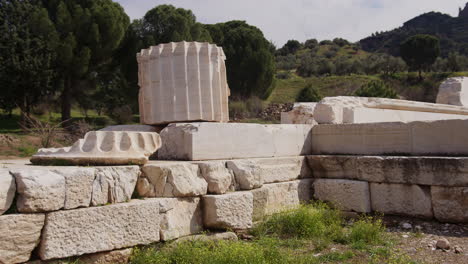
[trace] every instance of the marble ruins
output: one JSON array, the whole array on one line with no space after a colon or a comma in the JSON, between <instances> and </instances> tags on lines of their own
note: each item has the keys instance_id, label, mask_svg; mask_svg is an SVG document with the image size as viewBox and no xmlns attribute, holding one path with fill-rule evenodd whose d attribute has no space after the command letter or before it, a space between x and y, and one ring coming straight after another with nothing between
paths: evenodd
<instances>
[{"instance_id":1,"label":"marble ruins","mask_svg":"<svg viewBox=\"0 0 468 264\"><path fill-rule=\"evenodd\" d=\"M229 94L225 76L224 55L222 48L207 43L181 42L164 44L147 49L138 54L139 67L141 125L114 126L91 132L69 148L40 150L31 160L34 164L62 164L68 166L40 166L28 164L24 160L1 162L0 175L0 263L10 264L27 262L31 263L68 258L77 258L84 263L127 263L133 247L197 235L205 231L228 230L244 230L271 214L315 200L329 202L344 212L361 213L379 212L384 214L433 219L443 222L468 223L468 108L464 108L464 79L447 80L441 87L438 102L447 104L437 104L375 98L331 97L314 104L302 103L295 104L293 111L282 115L283 124L273 125L228 123L227 99Z\"/></svg>"},{"instance_id":2,"label":"marble ruins","mask_svg":"<svg viewBox=\"0 0 468 264\"><path fill-rule=\"evenodd\" d=\"M453 77L455 78L450 78L441 84L436 100L437 104L445 104L461 106L468 107L468 77Z\"/></svg>"}]
</instances>

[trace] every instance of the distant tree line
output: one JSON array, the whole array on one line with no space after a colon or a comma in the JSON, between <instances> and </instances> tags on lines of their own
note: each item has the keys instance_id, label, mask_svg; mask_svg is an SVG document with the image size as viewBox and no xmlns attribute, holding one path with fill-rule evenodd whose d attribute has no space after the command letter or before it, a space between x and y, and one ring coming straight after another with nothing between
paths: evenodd
<instances>
[{"instance_id":1,"label":"distant tree line","mask_svg":"<svg viewBox=\"0 0 468 264\"><path fill-rule=\"evenodd\" d=\"M160 5L148 11L143 18L131 21L119 4L110 0L2 0L0 4L0 86L3 90L0 94L0 108L9 113L18 106L27 116L38 104L46 102L50 105L59 105L62 120L68 120L71 116L72 105L78 105L83 111L94 110L116 116L121 115L121 111L136 111L138 84L136 53L144 48L162 43L181 41L198 41L215 43L223 47L227 57L228 81L232 96L239 99L255 96L266 99L274 87L275 60L274 55L275 49L271 43L265 39L261 30L242 21L232 21L211 25L205 25L198 22L192 11L168 5Z\"/></svg>"}]
</instances>

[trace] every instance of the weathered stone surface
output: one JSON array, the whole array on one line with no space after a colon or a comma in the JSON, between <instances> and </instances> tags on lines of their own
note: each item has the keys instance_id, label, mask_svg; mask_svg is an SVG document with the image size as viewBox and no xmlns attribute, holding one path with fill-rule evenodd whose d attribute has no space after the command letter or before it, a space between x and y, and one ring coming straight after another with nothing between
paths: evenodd
<instances>
[{"instance_id":1,"label":"weathered stone surface","mask_svg":"<svg viewBox=\"0 0 468 264\"><path fill-rule=\"evenodd\" d=\"M58 174L63 176L65 180L65 192L64 209L72 209L80 207L89 207L91 202L93 187L93 183L95 178L96 172L96 168L72 167L56 167L51 169L51 171Z\"/></svg>"},{"instance_id":2,"label":"weathered stone surface","mask_svg":"<svg viewBox=\"0 0 468 264\"><path fill-rule=\"evenodd\" d=\"M147 162L149 156L156 152L161 145L161 138L157 133L151 132L113 131L91 131L86 134L84 138L77 141L70 147L41 149L31 158L31 162L35 164L54 164L61 163L79 165L122 165L143 164Z\"/></svg>"},{"instance_id":3,"label":"weathered stone surface","mask_svg":"<svg viewBox=\"0 0 468 264\"><path fill-rule=\"evenodd\" d=\"M427 185L450 186L468 186L468 158L464 157L439 157L371 156L342 156L315 155L313 156L308 156L307 159L312 170L315 178L327 178L350 179L361 180L370 182L393 183Z\"/></svg>"},{"instance_id":4,"label":"weathered stone surface","mask_svg":"<svg viewBox=\"0 0 468 264\"><path fill-rule=\"evenodd\" d=\"M408 185L398 184L370 183L371 201L373 211L381 212L386 214L405 215L426 218L433 218L430 190L428 186Z\"/></svg>"},{"instance_id":5,"label":"weathered stone surface","mask_svg":"<svg viewBox=\"0 0 468 264\"><path fill-rule=\"evenodd\" d=\"M109 203L118 203L125 202L130 200L136 185L137 180L141 172L139 166L115 166L111 167L96 167L96 176L93 183L91 204L94 206L99 205L103 205Z\"/></svg>"},{"instance_id":6,"label":"weathered stone surface","mask_svg":"<svg viewBox=\"0 0 468 264\"><path fill-rule=\"evenodd\" d=\"M8 215L0 216L0 263L7 264L20 263L28 261L33 250L38 244L45 218L44 214L17 214L15 215Z\"/></svg>"},{"instance_id":7,"label":"weathered stone surface","mask_svg":"<svg viewBox=\"0 0 468 264\"><path fill-rule=\"evenodd\" d=\"M468 222L468 187L446 187L432 186L431 188L432 202L434 213L436 219L442 222L453 222L464 223Z\"/></svg>"},{"instance_id":8,"label":"weathered stone surface","mask_svg":"<svg viewBox=\"0 0 468 264\"><path fill-rule=\"evenodd\" d=\"M159 241L160 235L160 201L157 199L150 199L146 200L136 200L126 203L106 206L54 212L47 214L46 224L43 230L41 242L39 249L39 256L44 260L74 256L135 246L141 244L147 244Z\"/></svg>"},{"instance_id":9,"label":"weathered stone surface","mask_svg":"<svg viewBox=\"0 0 468 264\"><path fill-rule=\"evenodd\" d=\"M313 179L305 179L288 182L265 184L261 188L250 191L253 195L253 220L256 221L261 220L266 216L274 213L293 208L303 203L309 202L312 197L312 187Z\"/></svg>"},{"instance_id":10,"label":"weathered stone surface","mask_svg":"<svg viewBox=\"0 0 468 264\"><path fill-rule=\"evenodd\" d=\"M263 175L261 171L260 167L251 160L238 160L234 161L227 161L227 167L233 171L236 180L236 184L238 185L240 190L249 190L259 188L263 185L264 181Z\"/></svg>"},{"instance_id":11,"label":"weathered stone surface","mask_svg":"<svg viewBox=\"0 0 468 264\"><path fill-rule=\"evenodd\" d=\"M460 106L468 106L468 77L453 77L446 80L440 85L436 101L439 104L446 104Z\"/></svg>"},{"instance_id":12,"label":"weathered stone surface","mask_svg":"<svg viewBox=\"0 0 468 264\"><path fill-rule=\"evenodd\" d=\"M17 203L17 207L18 211L23 213L44 212L53 211L61 209L64 207L66 190L64 177L45 168L37 169L31 169L15 169L11 170L12 175L14 176L16 180L18 196Z\"/></svg>"},{"instance_id":13,"label":"weathered stone surface","mask_svg":"<svg viewBox=\"0 0 468 264\"><path fill-rule=\"evenodd\" d=\"M313 115L315 120L320 124L342 124L394 122L430 121L435 120L464 119L468 119L468 108L463 107L403 100L380 98L352 97L350 96L339 96L337 97L327 97L322 100L315 106Z\"/></svg>"},{"instance_id":14,"label":"weathered stone surface","mask_svg":"<svg viewBox=\"0 0 468 264\"><path fill-rule=\"evenodd\" d=\"M195 234L201 232L203 229L203 225L201 205L200 198L162 198L160 201L161 223L161 230L160 234L161 240L166 241L189 235Z\"/></svg>"},{"instance_id":15,"label":"weathered stone surface","mask_svg":"<svg viewBox=\"0 0 468 264\"><path fill-rule=\"evenodd\" d=\"M202 176L198 166L193 164L178 162L151 162L143 167L143 177L139 178L137 189L140 196L145 197L190 197L203 195L207 193L208 184Z\"/></svg>"},{"instance_id":16,"label":"weathered stone surface","mask_svg":"<svg viewBox=\"0 0 468 264\"><path fill-rule=\"evenodd\" d=\"M185 121L195 121L199 120L225 122L229 121L228 101L229 89L226 76L225 55L222 49L214 44L184 41L175 43L167 43L141 50L137 55L139 70L139 83L140 87L139 100L140 115L141 123L148 124L161 124Z\"/></svg>"},{"instance_id":17,"label":"weathered stone surface","mask_svg":"<svg viewBox=\"0 0 468 264\"><path fill-rule=\"evenodd\" d=\"M178 238L180 239L175 240L175 243L181 243L189 241L204 241L202 242L209 241L237 241L238 239L237 235L233 232L222 232L220 233L214 233L204 234L194 235Z\"/></svg>"},{"instance_id":18,"label":"weathered stone surface","mask_svg":"<svg viewBox=\"0 0 468 264\"><path fill-rule=\"evenodd\" d=\"M100 131L122 131L141 132L154 132L158 133L162 130L160 126L142 125L116 125L114 126L109 126L99 130Z\"/></svg>"},{"instance_id":19,"label":"weathered stone surface","mask_svg":"<svg viewBox=\"0 0 468 264\"><path fill-rule=\"evenodd\" d=\"M222 161L212 161L210 162L203 162L197 163L201 171L203 178L207 181L208 185L208 193L215 194L223 194L229 191L235 191L235 182L234 175L231 169L226 168L226 162Z\"/></svg>"},{"instance_id":20,"label":"weathered stone surface","mask_svg":"<svg viewBox=\"0 0 468 264\"><path fill-rule=\"evenodd\" d=\"M1 215L7 211L10 207L14 199L16 190L16 185L14 177L10 174L9 170L4 169L0 169L0 215Z\"/></svg>"},{"instance_id":21,"label":"weathered stone surface","mask_svg":"<svg viewBox=\"0 0 468 264\"><path fill-rule=\"evenodd\" d=\"M281 115L281 124L317 124L313 117L314 110L317 103L295 103L292 110L289 112L282 112Z\"/></svg>"},{"instance_id":22,"label":"weathered stone surface","mask_svg":"<svg viewBox=\"0 0 468 264\"><path fill-rule=\"evenodd\" d=\"M468 155L468 120L443 120L441 121L400 123L347 124L333 125L315 125L312 131L312 148L314 154L340 154L363 155L387 155L394 154L417 155Z\"/></svg>"},{"instance_id":23,"label":"weathered stone surface","mask_svg":"<svg viewBox=\"0 0 468 264\"><path fill-rule=\"evenodd\" d=\"M220 195L209 195L203 196L204 222L205 227L217 229L232 229L236 230L243 229L247 229L252 227L253 199L252 193L248 192L236 192Z\"/></svg>"},{"instance_id":24,"label":"weathered stone surface","mask_svg":"<svg viewBox=\"0 0 468 264\"><path fill-rule=\"evenodd\" d=\"M369 187L368 182L360 181L343 180L335 179L317 179L314 183L314 197L319 200L331 202L341 210L358 212L363 213L367 213L371 212L371 207Z\"/></svg>"},{"instance_id":25,"label":"weathered stone surface","mask_svg":"<svg viewBox=\"0 0 468 264\"><path fill-rule=\"evenodd\" d=\"M171 124L160 132L163 144L161 148L158 152L158 158L168 160L200 160L227 159L265 157L298 156L310 154L311 150L310 137L312 125L271 125L251 124L229 123L225 124L219 123L183 123Z\"/></svg>"},{"instance_id":26,"label":"weathered stone surface","mask_svg":"<svg viewBox=\"0 0 468 264\"><path fill-rule=\"evenodd\" d=\"M129 249L116 250L108 252L103 252L86 255L83 256L79 258L79 263L86 264L125 264L129 263L130 258L132 254L133 250L132 248L127 248Z\"/></svg>"}]
</instances>

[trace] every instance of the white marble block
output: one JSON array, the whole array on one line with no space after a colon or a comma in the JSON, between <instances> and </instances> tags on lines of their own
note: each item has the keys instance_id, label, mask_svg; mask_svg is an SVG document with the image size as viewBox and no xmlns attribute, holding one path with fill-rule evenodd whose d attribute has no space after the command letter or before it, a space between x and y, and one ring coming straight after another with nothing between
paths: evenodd
<instances>
[{"instance_id":1,"label":"white marble block","mask_svg":"<svg viewBox=\"0 0 468 264\"><path fill-rule=\"evenodd\" d=\"M70 147L40 149L31 159L32 164L54 164L61 163L77 165L112 165L143 164L147 162L149 157L161 146L161 140L159 135L154 132L114 131L92 131L87 133L84 138L77 141Z\"/></svg>"},{"instance_id":2,"label":"white marble block","mask_svg":"<svg viewBox=\"0 0 468 264\"><path fill-rule=\"evenodd\" d=\"M313 117L315 107L318 103L295 103L292 110L288 112L282 112L281 115L281 124L317 124Z\"/></svg>"},{"instance_id":3,"label":"white marble block","mask_svg":"<svg viewBox=\"0 0 468 264\"><path fill-rule=\"evenodd\" d=\"M439 104L446 104L460 106L468 106L468 77L455 77L453 78L449 78L440 85L439 90L436 101Z\"/></svg>"},{"instance_id":4,"label":"white marble block","mask_svg":"<svg viewBox=\"0 0 468 264\"><path fill-rule=\"evenodd\" d=\"M225 122L229 121L228 110L228 104L229 88L227 82L225 62L226 57L222 49L214 44L182 41L182 42L161 44L143 50L137 54L139 69L139 83L140 87L139 98L139 107L142 124L164 124L185 121L206 121Z\"/></svg>"}]
</instances>

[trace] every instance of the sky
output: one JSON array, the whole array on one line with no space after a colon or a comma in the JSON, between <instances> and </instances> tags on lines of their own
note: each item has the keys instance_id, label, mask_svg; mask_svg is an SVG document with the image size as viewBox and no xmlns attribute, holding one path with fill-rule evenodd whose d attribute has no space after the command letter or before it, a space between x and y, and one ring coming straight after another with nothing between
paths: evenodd
<instances>
[{"instance_id":1,"label":"sky","mask_svg":"<svg viewBox=\"0 0 468 264\"><path fill-rule=\"evenodd\" d=\"M114 0L121 4L131 19L141 18L150 9L161 4L168 4L187 9L191 9L196 16L198 22L209 24L224 22L231 20L242 20L261 29L267 39L272 41L277 47L281 47L287 40L294 39L302 41L313 38L320 40L331 39L338 37L344 38L354 42L366 37L377 31L386 31L399 27L408 20L426 12L435 11L458 17L459 7L464 7L468 0Z\"/></svg>"}]
</instances>

